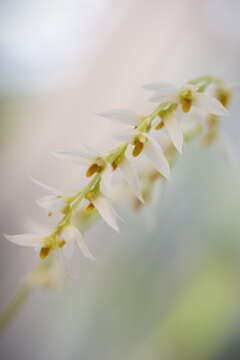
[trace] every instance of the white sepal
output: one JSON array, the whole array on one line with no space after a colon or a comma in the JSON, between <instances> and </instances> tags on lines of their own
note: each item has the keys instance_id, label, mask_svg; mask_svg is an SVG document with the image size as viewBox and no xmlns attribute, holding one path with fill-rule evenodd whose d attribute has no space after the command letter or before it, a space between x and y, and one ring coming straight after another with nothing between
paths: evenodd
<instances>
[{"instance_id":1,"label":"white sepal","mask_svg":"<svg viewBox=\"0 0 240 360\"><path fill-rule=\"evenodd\" d=\"M208 114L214 114L220 116L229 116L229 111L215 98L204 94L196 93L195 92L194 99L194 105L198 107L203 111Z\"/></svg>"},{"instance_id":2,"label":"white sepal","mask_svg":"<svg viewBox=\"0 0 240 360\"><path fill-rule=\"evenodd\" d=\"M111 165L108 162L104 170L102 171L101 176L100 188L101 192L105 195L109 195L109 194L112 190L112 177L113 173Z\"/></svg>"},{"instance_id":3,"label":"white sepal","mask_svg":"<svg viewBox=\"0 0 240 360\"><path fill-rule=\"evenodd\" d=\"M155 168L159 171L161 175L168 179L170 175L170 170L168 162L165 156L161 147L155 139L154 139L150 136L146 134L145 135L149 140L144 146L144 153L149 159L152 163Z\"/></svg>"},{"instance_id":4,"label":"white sepal","mask_svg":"<svg viewBox=\"0 0 240 360\"><path fill-rule=\"evenodd\" d=\"M87 246L85 242L83 237L78 237L77 240L78 247L79 247L84 256L90 260L94 261L96 260L94 256L92 255Z\"/></svg>"},{"instance_id":5,"label":"white sepal","mask_svg":"<svg viewBox=\"0 0 240 360\"><path fill-rule=\"evenodd\" d=\"M63 246L62 251L63 249L63 255L68 259L70 259L73 255L73 254L76 242L77 243L84 256L92 260L94 259L93 255L91 254L86 245L82 236L82 235L76 227L72 225L65 226L61 233L61 239L62 239L67 243Z\"/></svg>"},{"instance_id":6,"label":"white sepal","mask_svg":"<svg viewBox=\"0 0 240 360\"><path fill-rule=\"evenodd\" d=\"M55 213L62 212L65 208L67 204L66 200L62 197L57 197L54 195L47 195L49 196L45 196L37 200L36 201L37 205L50 211L53 213Z\"/></svg>"},{"instance_id":7,"label":"white sepal","mask_svg":"<svg viewBox=\"0 0 240 360\"><path fill-rule=\"evenodd\" d=\"M105 197L101 194L99 194L96 198L96 199L92 201L95 207L101 216L109 226L111 226L114 230L118 232L119 230L115 215L111 205L107 199L106 197Z\"/></svg>"},{"instance_id":8,"label":"white sepal","mask_svg":"<svg viewBox=\"0 0 240 360\"><path fill-rule=\"evenodd\" d=\"M119 167L123 177L124 177L130 186L132 190L138 199L143 203L145 203L144 202L141 191L140 184L138 176L136 169L134 165L126 156L122 162L120 162Z\"/></svg>"},{"instance_id":9,"label":"white sepal","mask_svg":"<svg viewBox=\"0 0 240 360\"><path fill-rule=\"evenodd\" d=\"M4 234L4 237L11 242L15 244L23 246L27 246L36 248L41 247L44 243L44 237L39 237L38 235L27 233L24 234L12 235L10 235Z\"/></svg>"},{"instance_id":10,"label":"white sepal","mask_svg":"<svg viewBox=\"0 0 240 360\"><path fill-rule=\"evenodd\" d=\"M85 166L92 162L95 158L93 155L83 151L77 150L62 150L64 151L53 152L52 155L58 158L65 160L70 160L75 163L78 164Z\"/></svg>"},{"instance_id":11,"label":"white sepal","mask_svg":"<svg viewBox=\"0 0 240 360\"><path fill-rule=\"evenodd\" d=\"M131 128L129 128L129 129L113 135L114 139L121 141L127 142L131 143L134 137L137 133L135 129Z\"/></svg>"},{"instance_id":12,"label":"white sepal","mask_svg":"<svg viewBox=\"0 0 240 360\"><path fill-rule=\"evenodd\" d=\"M125 124L132 125L136 125L138 122L140 118L140 116L134 111L126 109L114 109L109 111L98 113L97 115L107 118L111 120L118 121Z\"/></svg>"},{"instance_id":13,"label":"white sepal","mask_svg":"<svg viewBox=\"0 0 240 360\"><path fill-rule=\"evenodd\" d=\"M32 177L30 177L31 181L37 185L41 187L51 193L57 195L61 194L61 192L57 189L53 187L47 185L43 183Z\"/></svg>"},{"instance_id":14,"label":"white sepal","mask_svg":"<svg viewBox=\"0 0 240 360\"><path fill-rule=\"evenodd\" d=\"M176 148L180 153L182 152L183 140L183 133L179 122L174 113L172 113L164 118L164 124L169 135L173 143Z\"/></svg>"}]
</instances>

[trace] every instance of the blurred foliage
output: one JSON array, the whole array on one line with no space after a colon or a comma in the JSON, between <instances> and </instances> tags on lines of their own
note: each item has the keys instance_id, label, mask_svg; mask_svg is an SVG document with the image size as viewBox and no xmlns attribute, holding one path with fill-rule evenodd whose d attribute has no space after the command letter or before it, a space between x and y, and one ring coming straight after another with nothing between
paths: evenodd
<instances>
[{"instance_id":1,"label":"blurred foliage","mask_svg":"<svg viewBox=\"0 0 240 360\"><path fill-rule=\"evenodd\" d=\"M191 276L191 280L184 286L179 296L177 296L166 315L165 320L162 321L154 336L153 343L161 354L165 352L173 359L207 359L213 354L226 342L227 336L232 329L237 315L239 311L239 263L230 253L230 257L219 257L215 259L210 258L209 261L203 264L196 273Z\"/></svg>"}]
</instances>

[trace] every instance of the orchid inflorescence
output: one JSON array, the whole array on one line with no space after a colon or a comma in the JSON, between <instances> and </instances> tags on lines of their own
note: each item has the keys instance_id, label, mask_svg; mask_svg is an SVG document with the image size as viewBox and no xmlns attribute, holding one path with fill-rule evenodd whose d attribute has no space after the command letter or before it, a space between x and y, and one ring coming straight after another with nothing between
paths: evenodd
<instances>
[{"instance_id":1,"label":"orchid inflorescence","mask_svg":"<svg viewBox=\"0 0 240 360\"><path fill-rule=\"evenodd\" d=\"M149 115L139 115L133 111L125 109L120 109L103 112L98 115L127 125L127 130L116 137L121 140L120 145L106 153L97 152L85 144L79 151L61 151L53 154L61 158L69 159L78 164L85 167L85 176L90 179L89 183L77 192L68 196L53 188L43 184L37 180L32 179L36 184L41 186L50 194L37 201L38 205L48 210L48 215L57 214L63 215L53 231L43 236L33 234L5 235L8 240L16 244L24 246L32 246L38 250L41 259L45 259L50 254L61 254L68 259L72 257L75 245L78 245L84 256L92 260L94 259L86 244L77 224L76 219L79 213L89 218L93 212L98 213L109 226L118 232L117 216L109 200L112 189L112 175L118 168L122 176L130 186L139 204L143 204L153 183L157 179L169 179L172 155L182 152L183 145L187 140L189 134L193 134L195 128L202 133L202 143L208 144L213 142L218 137L219 125L219 117L229 115L228 106L234 89L217 78L205 76L194 79L180 87L176 87L166 83L155 83L144 86L145 89L150 90L153 94L149 100L158 104ZM141 154L145 155L150 161L154 168L145 179L145 187L141 183L133 160Z\"/></svg>"}]
</instances>

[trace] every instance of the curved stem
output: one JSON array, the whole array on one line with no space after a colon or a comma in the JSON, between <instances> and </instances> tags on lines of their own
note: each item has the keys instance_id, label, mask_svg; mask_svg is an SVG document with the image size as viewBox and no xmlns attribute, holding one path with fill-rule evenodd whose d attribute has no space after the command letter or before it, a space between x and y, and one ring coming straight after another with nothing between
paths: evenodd
<instances>
[{"instance_id":1,"label":"curved stem","mask_svg":"<svg viewBox=\"0 0 240 360\"><path fill-rule=\"evenodd\" d=\"M0 334L2 333L11 322L13 319L19 312L21 308L26 301L33 290L33 286L24 280L23 283L20 285L12 299L5 308L0 314Z\"/></svg>"}]
</instances>

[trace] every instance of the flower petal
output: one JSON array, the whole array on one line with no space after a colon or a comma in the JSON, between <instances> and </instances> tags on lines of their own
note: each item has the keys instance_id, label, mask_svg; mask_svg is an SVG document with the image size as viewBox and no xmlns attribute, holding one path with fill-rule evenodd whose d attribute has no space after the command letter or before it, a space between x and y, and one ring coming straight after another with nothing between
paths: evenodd
<instances>
[{"instance_id":1,"label":"flower petal","mask_svg":"<svg viewBox=\"0 0 240 360\"><path fill-rule=\"evenodd\" d=\"M30 177L31 181L37 185L38 185L44 189L56 195L62 194L61 193L61 192L55 188L49 186L39 181L32 177Z\"/></svg>"},{"instance_id":2,"label":"flower petal","mask_svg":"<svg viewBox=\"0 0 240 360\"><path fill-rule=\"evenodd\" d=\"M54 213L62 212L66 206L67 204L66 200L62 197L57 197L54 195L49 195L36 200L37 205L50 211Z\"/></svg>"},{"instance_id":3,"label":"flower petal","mask_svg":"<svg viewBox=\"0 0 240 360\"><path fill-rule=\"evenodd\" d=\"M75 242L72 238L71 240L67 241L65 245L64 245L62 249L63 255L67 260L68 258L68 260L72 258L74 252L75 246Z\"/></svg>"},{"instance_id":4,"label":"flower petal","mask_svg":"<svg viewBox=\"0 0 240 360\"><path fill-rule=\"evenodd\" d=\"M65 257L68 259L70 259L73 255L75 244L75 243L80 235L81 236L80 232L78 230L75 226L71 225L67 225L69 226L65 226L61 232L61 233L60 237L67 243L62 247L64 257Z\"/></svg>"},{"instance_id":5,"label":"flower petal","mask_svg":"<svg viewBox=\"0 0 240 360\"><path fill-rule=\"evenodd\" d=\"M129 162L131 161L125 157L125 158L119 165L120 170L123 176L126 180L130 186L132 190L138 199L143 203L144 203L140 187L140 184L138 176L136 169L133 164L133 163Z\"/></svg>"},{"instance_id":6,"label":"flower petal","mask_svg":"<svg viewBox=\"0 0 240 360\"><path fill-rule=\"evenodd\" d=\"M83 148L84 148L88 157L91 158L101 157L105 155L103 154L97 149L94 146L90 145L92 146L85 144L83 144Z\"/></svg>"},{"instance_id":7,"label":"flower petal","mask_svg":"<svg viewBox=\"0 0 240 360\"><path fill-rule=\"evenodd\" d=\"M96 157L86 151L76 150L65 150L61 151L53 152L52 155L61 159L66 160L72 160L74 163L79 164L85 166L92 162L95 158Z\"/></svg>"},{"instance_id":8,"label":"flower petal","mask_svg":"<svg viewBox=\"0 0 240 360\"><path fill-rule=\"evenodd\" d=\"M97 209L99 213L108 225L112 227L114 230L118 232L119 230L114 213L114 211L111 206L107 198L102 195L99 195L93 202L94 205L96 209Z\"/></svg>"},{"instance_id":9,"label":"flower petal","mask_svg":"<svg viewBox=\"0 0 240 360\"><path fill-rule=\"evenodd\" d=\"M101 174L101 178L100 187L101 192L105 195L107 195L111 192L112 188L112 175L113 173L111 165L108 162L106 166L106 167Z\"/></svg>"},{"instance_id":10,"label":"flower petal","mask_svg":"<svg viewBox=\"0 0 240 360\"><path fill-rule=\"evenodd\" d=\"M95 258L91 253L88 248L82 236L81 236L77 238L77 243L83 255L87 258L93 261L96 260Z\"/></svg>"},{"instance_id":11,"label":"flower petal","mask_svg":"<svg viewBox=\"0 0 240 360\"><path fill-rule=\"evenodd\" d=\"M161 175L168 179L170 174L170 170L168 162L165 156L161 147L157 142L157 141L150 136L146 134L144 135L147 136L147 137L149 141L144 145L144 153L149 159L153 164L155 168L159 171Z\"/></svg>"},{"instance_id":12,"label":"flower petal","mask_svg":"<svg viewBox=\"0 0 240 360\"><path fill-rule=\"evenodd\" d=\"M183 139L183 135L182 130L180 126L180 124L176 117L174 113L170 115L165 117L164 120L164 124L171 139L173 143L177 150L181 153L182 151Z\"/></svg>"},{"instance_id":13,"label":"flower petal","mask_svg":"<svg viewBox=\"0 0 240 360\"><path fill-rule=\"evenodd\" d=\"M99 113L96 115L107 118L111 120L119 121L119 122L130 125L136 125L138 122L140 118L140 116L134 111L126 109L115 109L108 111Z\"/></svg>"},{"instance_id":14,"label":"flower petal","mask_svg":"<svg viewBox=\"0 0 240 360\"><path fill-rule=\"evenodd\" d=\"M44 242L44 238L36 235L35 234L25 233L26 234L10 235L4 234L4 237L11 242L18 245L25 246L36 247L40 247Z\"/></svg>"},{"instance_id":15,"label":"flower petal","mask_svg":"<svg viewBox=\"0 0 240 360\"><path fill-rule=\"evenodd\" d=\"M204 94L196 93L195 92L194 99L194 105L198 107L202 110L204 111L208 114L213 114L221 116L227 116L229 115L229 111L215 98Z\"/></svg>"},{"instance_id":16,"label":"flower petal","mask_svg":"<svg viewBox=\"0 0 240 360\"><path fill-rule=\"evenodd\" d=\"M121 141L130 142L132 141L133 137L137 134L136 130L132 129L134 128L129 128L128 130L124 131L121 132L113 135L114 139Z\"/></svg>"}]
</instances>

